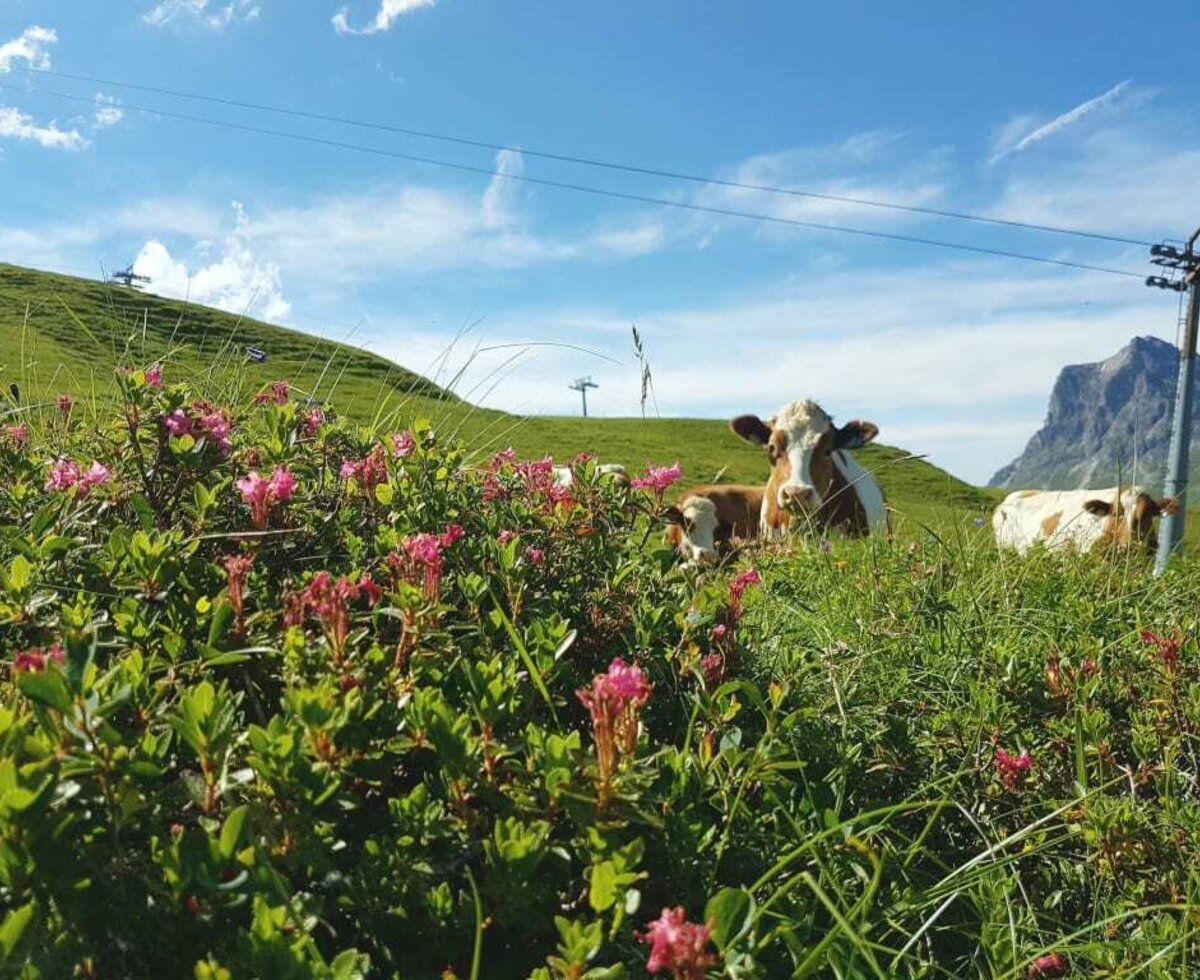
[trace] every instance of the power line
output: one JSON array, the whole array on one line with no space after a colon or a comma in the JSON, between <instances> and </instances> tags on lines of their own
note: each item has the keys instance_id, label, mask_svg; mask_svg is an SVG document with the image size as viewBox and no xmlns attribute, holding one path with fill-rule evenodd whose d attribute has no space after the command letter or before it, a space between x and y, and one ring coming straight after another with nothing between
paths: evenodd
<instances>
[{"instance_id":1,"label":"power line","mask_svg":"<svg viewBox=\"0 0 1200 980\"><path fill-rule=\"evenodd\" d=\"M625 201L788 226L909 244L914 244L1121 276L1144 279L1144 273L958 242L829 224L668 199L525 175L506 173L499 170L285 131L136 105L124 104L124 109L236 131L295 141L450 169L458 171ZM37 88L40 94L75 102L93 103L90 98ZM0 90L27 91L17 87L0 83Z\"/></svg>"},{"instance_id":2,"label":"power line","mask_svg":"<svg viewBox=\"0 0 1200 980\"><path fill-rule=\"evenodd\" d=\"M575 155L519 147L348 117L155 86L19 65L20 71L191 100L324 122L496 151L511 150L536 158L602 169L727 188L775 194L987 224L1037 232L1086 238L1099 241L1148 247L1153 243L1124 236L981 215L967 212L914 205L823 192L730 180L632 164L624 164Z\"/></svg>"}]
</instances>

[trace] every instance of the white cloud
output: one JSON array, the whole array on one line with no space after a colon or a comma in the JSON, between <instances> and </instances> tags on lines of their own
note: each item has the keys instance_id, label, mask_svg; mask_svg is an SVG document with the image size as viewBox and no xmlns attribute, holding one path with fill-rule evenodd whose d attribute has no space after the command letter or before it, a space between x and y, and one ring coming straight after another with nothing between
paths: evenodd
<instances>
[{"instance_id":1,"label":"white cloud","mask_svg":"<svg viewBox=\"0 0 1200 980\"><path fill-rule=\"evenodd\" d=\"M105 129L117 125L124 117L124 111L120 108L116 99L101 93L97 93L94 100L95 107L92 125L95 130Z\"/></svg>"},{"instance_id":2,"label":"white cloud","mask_svg":"<svg viewBox=\"0 0 1200 980\"><path fill-rule=\"evenodd\" d=\"M518 149L502 149L496 154L495 165L496 175L492 177L484 193L481 205L481 211L485 227L490 229L506 227L514 222L512 210L517 191L517 182L507 178L511 175L519 176L524 173L524 158Z\"/></svg>"},{"instance_id":3,"label":"white cloud","mask_svg":"<svg viewBox=\"0 0 1200 980\"><path fill-rule=\"evenodd\" d=\"M383 32L389 30L398 18L420 8L433 6L436 0L380 0L380 8L371 22L360 28L353 27L349 22L349 7L344 7L337 12L331 20L336 33L343 35L362 35Z\"/></svg>"},{"instance_id":4,"label":"white cloud","mask_svg":"<svg viewBox=\"0 0 1200 980\"><path fill-rule=\"evenodd\" d=\"M261 8L255 0L232 0L226 3L213 3L209 0L162 0L158 4L145 12L141 18L144 23L156 27L196 25L219 31L236 22L252 22L261 15Z\"/></svg>"},{"instance_id":5,"label":"white cloud","mask_svg":"<svg viewBox=\"0 0 1200 980\"><path fill-rule=\"evenodd\" d=\"M1045 123L1025 132L1019 136L1015 120L1001 130L1000 138L992 158L992 163L1005 156L1019 153L1077 123L1088 116L1117 102L1130 86L1130 80L1124 80L1103 93L1076 106ZM1020 121L1029 117L1018 117Z\"/></svg>"},{"instance_id":6,"label":"white cloud","mask_svg":"<svg viewBox=\"0 0 1200 980\"><path fill-rule=\"evenodd\" d=\"M150 277L149 291L171 298L187 299L231 312L252 315L270 321L278 321L289 317L291 306L283 294L281 273L277 265L259 260L243 233L247 221L241 204L235 203L236 228L226 237L217 260L190 270L185 262L173 257L167 247L155 238L146 242L133 264L134 273Z\"/></svg>"},{"instance_id":7,"label":"white cloud","mask_svg":"<svg viewBox=\"0 0 1200 980\"><path fill-rule=\"evenodd\" d=\"M76 130L61 130L53 121L46 125L38 125L31 117L12 107L0 106L0 137L35 143L45 148L75 150L82 149L88 145L88 141Z\"/></svg>"},{"instance_id":8,"label":"white cloud","mask_svg":"<svg viewBox=\"0 0 1200 980\"><path fill-rule=\"evenodd\" d=\"M10 72L15 62L23 61L30 67L36 69L47 69L51 67L51 61L47 48L58 41L57 31L35 25L28 28L19 36L0 45L0 73Z\"/></svg>"}]
</instances>

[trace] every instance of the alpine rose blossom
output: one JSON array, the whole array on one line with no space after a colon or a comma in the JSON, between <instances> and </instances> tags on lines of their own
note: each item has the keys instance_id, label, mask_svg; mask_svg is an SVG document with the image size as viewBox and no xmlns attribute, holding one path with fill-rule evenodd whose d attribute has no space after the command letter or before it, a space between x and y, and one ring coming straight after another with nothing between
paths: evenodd
<instances>
[{"instance_id":1,"label":"alpine rose blossom","mask_svg":"<svg viewBox=\"0 0 1200 980\"><path fill-rule=\"evenodd\" d=\"M78 464L71 460L62 458L54 461L51 465L48 478L44 490L67 490L73 488L79 481L82 475Z\"/></svg>"},{"instance_id":2,"label":"alpine rose blossom","mask_svg":"<svg viewBox=\"0 0 1200 980\"><path fill-rule=\"evenodd\" d=\"M1017 788L1022 778L1031 771L1033 763L1032 757L1028 751L1024 751L1019 755L1014 756L1003 748L997 748L995 754L995 765L998 776L1009 790Z\"/></svg>"},{"instance_id":3,"label":"alpine rose blossom","mask_svg":"<svg viewBox=\"0 0 1200 980\"><path fill-rule=\"evenodd\" d=\"M161 390L163 387L163 367L159 364L155 364L146 370L145 375L146 384L155 389Z\"/></svg>"},{"instance_id":4,"label":"alpine rose blossom","mask_svg":"<svg viewBox=\"0 0 1200 980\"><path fill-rule=\"evenodd\" d=\"M645 475L631 480L629 485L636 489L650 489L654 495L657 504L661 505L665 491L682 477L683 473L680 463L676 462L670 466L664 467L648 467Z\"/></svg>"},{"instance_id":5,"label":"alpine rose blossom","mask_svg":"<svg viewBox=\"0 0 1200 980\"><path fill-rule=\"evenodd\" d=\"M183 408L178 408L164 416L162 420L165 427L171 436L179 438L193 433L194 422Z\"/></svg>"},{"instance_id":6,"label":"alpine rose blossom","mask_svg":"<svg viewBox=\"0 0 1200 980\"><path fill-rule=\"evenodd\" d=\"M591 714L597 761L598 805L602 810L612 797L612 781L620 760L633 757L636 747L640 723L640 711L652 693L652 687L639 667L618 657L613 660L606 672L595 676L591 684L576 691L576 696Z\"/></svg>"},{"instance_id":7,"label":"alpine rose blossom","mask_svg":"<svg viewBox=\"0 0 1200 980\"><path fill-rule=\"evenodd\" d=\"M716 964L716 956L708 949L711 939L710 925L700 925L688 922L683 907L663 908L660 918L650 923L641 939L651 947L646 969L652 975L668 969L675 980L704 980L706 973Z\"/></svg>"},{"instance_id":8,"label":"alpine rose blossom","mask_svg":"<svg viewBox=\"0 0 1200 980\"><path fill-rule=\"evenodd\" d=\"M1141 630L1140 637L1144 643L1156 647L1159 656L1166 669L1169 673L1175 673L1178 667L1179 657L1183 642L1182 637L1178 635L1170 636L1162 636L1150 630Z\"/></svg>"},{"instance_id":9,"label":"alpine rose blossom","mask_svg":"<svg viewBox=\"0 0 1200 980\"><path fill-rule=\"evenodd\" d=\"M1069 965L1066 956L1058 952L1052 952L1033 959L1027 972L1027 977L1031 980L1040 980L1040 978L1054 978L1066 975Z\"/></svg>"},{"instance_id":10,"label":"alpine rose blossom","mask_svg":"<svg viewBox=\"0 0 1200 980\"><path fill-rule=\"evenodd\" d=\"M30 427L27 423L22 422L13 424L5 425L3 428L4 439L17 448L25 448L28 444L31 432Z\"/></svg>"},{"instance_id":11,"label":"alpine rose blossom","mask_svg":"<svg viewBox=\"0 0 1200 980\"><path fill-rule=\"evenodd\" d=\"M236 487L245 502L250 507L252 524L257 528L264 528L275 506L290 499L296 487L296 479L285 467L277 465L269 478L261 476L257 471L252 471L246 476L236 481Z\"/></svg>"},{"instance_id":12,"label":"alpine rose blossom","mask_svg":"<svg viewBox=\"0 0 1200 980\"><path fill-rule=\"evenodd\" d=\"M545 560L545 550L532 546L528 546L524 552L525 559L533 566L541 566Z\"/></svg>"},{"instance_id":13,"label":"alpine rose blossom","mask_svg":"<svg viewBox=\"0 0 1200 980\"><path fill-rule=\"evenodd\" d=\"M401 433L393 434L391 438L393 445L393 455L401 458L409 456L414 450L416 446L415 438L411 430L406 430Z\"/></svg>"},{"instance_id":14,"label":"alpine rose blossom","mask_svg":"<svg viewBox=\"0 0 1200 980\"><path fill-rule=\"evenodd\" d=\"M741 598L748 586L761 584L762 578L756 569L750 568L738 574L730 583L729 590L731 611L734 618L739 618L742 612Z\"/></svg>"},{"instance_id":15,"label":"alpine rose blossom","mask_svg":"<svg viewBox=\"0 0 1200 980\"><path fill-rule=\"evenodd\" d=\"M60 644L56 643L48 648L35 648L15 653L13 660L13 669L18 672L39 673L45 670L48 665L52 663L62 665L65 661L65 653Z\"/></svg>"}]
</instances>

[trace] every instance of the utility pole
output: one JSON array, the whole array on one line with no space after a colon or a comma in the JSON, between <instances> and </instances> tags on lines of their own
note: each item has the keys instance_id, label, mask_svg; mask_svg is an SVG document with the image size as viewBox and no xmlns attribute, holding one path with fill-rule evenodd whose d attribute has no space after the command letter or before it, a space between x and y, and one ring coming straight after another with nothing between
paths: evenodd
<instances>
[{"instance_id":1,"label":"utility pole","mask_svg":"<svg viewBox=\"0 0 1200 980\"><path fill-rule=\"evenodd\" d=\"M1165 489L1165 495L1178 500L1177 512L1162 517L1154 574L1158 577L1164 573L1171 556L1183 540L1186 517L1187 495L1198 323L1200 315L1200 258L1194 249L1200 230L1196 229L1188 240L1183 251L1164 243L1151 247L1151 261L1156 265L1183 273L1180 278L1153 276L1147 278L1145 285L1188 293L1187 313L1180 342L1180 360Z\"/></svg>"},{"instance_id":2,"label":"utility pole","mask_svg":"<svg viewBox=\"0 0 1200 980\"><path fill-rule=\"evenodd\" d=\"M580 391L582 402L582 417L588 418L587 403L587 390L590 388L598 388L598 384L592 381L591 376L577 379L568 387L572 390Z\"/></svg>"}]
</instances>

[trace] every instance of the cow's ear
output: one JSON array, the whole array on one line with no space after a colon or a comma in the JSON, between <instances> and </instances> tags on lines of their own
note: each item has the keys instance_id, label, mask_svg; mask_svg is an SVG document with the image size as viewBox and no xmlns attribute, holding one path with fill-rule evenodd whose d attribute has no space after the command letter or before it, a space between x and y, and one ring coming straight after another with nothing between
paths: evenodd
<instances>
[{"instance_id":1,"label":"cow's ear","mask_svg":"<svg viewBox=\"0 0 1200 980\"><path fill-rule=\"evenodd\" d=\"M1157 502L1158 512L1163 515L1172 515L1178 512L1179 506L1178 499L1174 497L1165 497Z\"/></svg>"},{"instance_id":2,"label":"cow's ear","mask_svg":"<svg viewBox=\"0 0 1200 980\"><path fill-rule=\"evenodd\" d=\"M1108 516L1112 510L1112 505L1107 501L1099 499L1088 500L1083 504L1084 510L1093 515L1099 517Z\"/></svg>"},{"instance_id":3,"label":"cow's ear","mask_svg":"<svg viewBox=\"0 0 1200 980\"><path fill-rule=\"evenodd\" d=\"M683 514L679 507L672 505L665 510L662 516L664 521L668 524L682 527L685 523L685 519Z\"/></svg>"},{"instance_id":4,"label":"cow's ear","mask_svg":"<svg viewBox=\"0 0 1200 980\"><path fill-rule=\"evenodd\" d=\"M877 436L879 431L878 426L871 422L860 420L852 420L836 431L835 448L853 450L861 447L874 440Z\"/></svg>"},{"instance_id":5,"label":"cow's ear","mask_svg":"<svg viewBox=\"0 0 1200 980\"><path fill-rule=\"evenodd\" d=\"M756 415L742 415L730 420L730 428L742 439L761 446L766 446L771 436L771 427Z\"/></svg>"}]
</instances>

